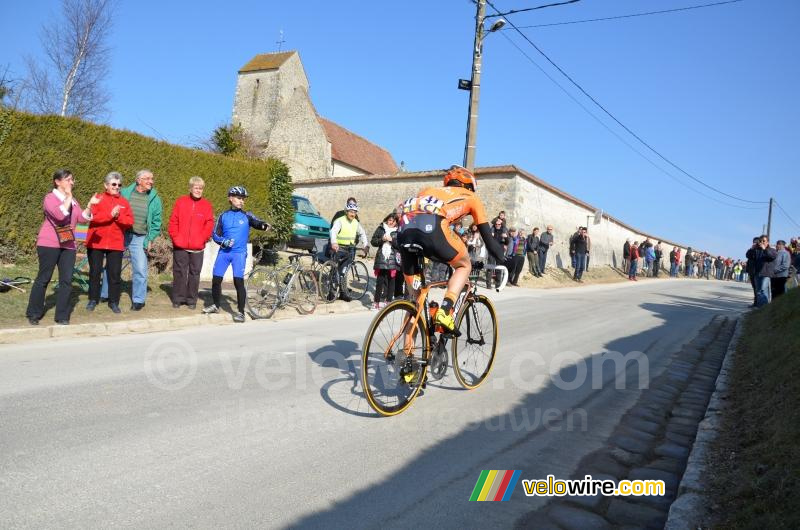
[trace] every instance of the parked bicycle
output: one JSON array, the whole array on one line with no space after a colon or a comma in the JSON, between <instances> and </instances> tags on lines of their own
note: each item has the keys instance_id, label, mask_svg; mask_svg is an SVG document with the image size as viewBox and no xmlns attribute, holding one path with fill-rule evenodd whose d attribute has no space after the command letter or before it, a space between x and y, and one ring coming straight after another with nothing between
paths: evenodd
<instances>
[{"instance_id":1,"label":"parked bicycle","mask_svg":"<svg viewBox=\"0 0 800 530\"><path fill-rule=\"evenodd\" d=\"M249 313L254 319L263 319L270 318L277 309L290 305L295 306L300 313L305 314L313 313L317 306L319 295L319 287L314 272L307 266L302 263L301 258L306 257L310 258L309 254L289 252L289 264L270 266L261 265L255 266L246 278L246 289L247 293L246 306ZM261 252L270 252L263 250L256 255L261 263Z\"/></svg>"},{"instance_id":2,"label":"parked bicycle","mask_svg":"<svg viewBox=\"0 0 800 530\"><path fill-rule=\"evenodd\" d=\"M365 263L356 259L356 246L343 248L331 258L318 258L319 265L316 269L318 273L320 295L325 302L332 302L339 298L345 301L357 301L362 299L369 289L369 272ZM350 261L345 266L341 264L346 261Z\"/></svg>"},{"instance_id":3,"label":"parked bicycle","mask_svg":"<svg viewBox=\"0 0 800 530\"><path fill-rule=\"evenodd\" d=\"M456 315L454 332L446 333L434 323L433 317L439 305L428 300L430 289L446 287L446 281L426 283L424 272L414 279L419 295L416 301L394 300L378 313L369 327L363 344L361 372L362 385L369 404L379 415L388 416L399 414L408 408L426 384L427 377L437 380L445 376L448 368L448 343L450 347L455 377L464 388L471 390L481 385L486 379L492 368L497 347L498 323L495 309L491 301L477 292L476 276L472 276L457 299L454 309ZM422 271L423 258L417 247L416 255Z\"/></svg>"}]
</instances>

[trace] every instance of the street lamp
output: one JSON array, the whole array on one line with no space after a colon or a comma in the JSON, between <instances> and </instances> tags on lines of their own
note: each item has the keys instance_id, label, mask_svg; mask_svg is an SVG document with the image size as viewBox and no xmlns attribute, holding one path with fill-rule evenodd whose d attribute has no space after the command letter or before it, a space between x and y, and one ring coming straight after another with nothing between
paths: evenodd
<instances>
[{"instance_id":1,"label":"street lamp","mask_svg":"<svg viewBox=\"0 0 800 530\"><path fill-rule=\"evenodd\" d=\"M482 48L484 36L502 28L507 22L501 18L497 20L485 31L484 27L486 0L477 0L476 24L471 77L470 81L459 80L459 88L471 91L468 112L468 118L463 166L473 172L474 169L480 87L480 81L482 61Z\"/></svg>"}]
</instances>

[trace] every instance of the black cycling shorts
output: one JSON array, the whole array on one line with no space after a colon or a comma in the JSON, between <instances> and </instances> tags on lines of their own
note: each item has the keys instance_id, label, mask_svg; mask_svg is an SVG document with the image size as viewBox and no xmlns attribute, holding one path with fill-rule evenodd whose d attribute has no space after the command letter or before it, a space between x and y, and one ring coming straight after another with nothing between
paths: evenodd
<instances>
[{"instance_id":1,"label":"black cycling shorts","mask_svg":"<svg viewBox=\"0 0 800 530\"><path fill-rule=\"evenodd\" d=\"M453 247L456 242L465 247L460 240L453 240L448 237L447 231L452 232L446 218L433 214L416 214L400 227L398 234L398 246L400 247L402 272L406 275L420 274L418 259L415 254L406 249L404 245L416 244L422 247L422 253L425 257L436 261L451 264L461 253L461 249Z\"/></svg>"}]
</instances>

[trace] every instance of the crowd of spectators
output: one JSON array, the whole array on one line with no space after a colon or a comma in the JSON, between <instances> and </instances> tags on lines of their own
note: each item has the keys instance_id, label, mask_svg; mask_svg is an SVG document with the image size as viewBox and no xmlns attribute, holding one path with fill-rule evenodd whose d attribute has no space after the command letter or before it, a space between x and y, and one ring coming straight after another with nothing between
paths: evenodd
<instances>
[{"instance_id":1,"label":"crowd of spectators","mask_svg":"<svg viewBox=\"0 0 800 530\"><path fill-rule=\"evenodd\" d=\"M89 223L85 243L89 272L87 311L94 311L101 302L106 302L111 313L120 314L121 278L124 252L128 251L132 273L131 290L131 311L140 311L145 307L148 287L148 258L153 242L162 232L162 202L154 185L155 179L152 171L144 169L137 172L134 182L123 188L121 173L112 171L102 181L103 192L93 194L84 210L72 194L75 178L70 169L59 169L52 177L52 189L43 199L44 219L37 236L37 251L39 267L29 298L25 316L31 325L38 325L45 312L45 296L55 268L60 272L56 300L55 323L68 326L71 313L70 299L72 278L77 254L76 228L79 223ZM192 177L189 181L189 192L175 201L169 220L169 234L173 244L173 283L171 293L173 308L183 305L195 310L197 303L204 249L209 237L221 246L214 269L212 292L214 303L205 312L217 312L223 274L232 265L239 311L233 315L235 321L244 322L244 291L243 276L250 228L266 230L270 225L242 209L248 192L241 186L230 187L228 194L229 209L221 213L215 223L212 204L202 197L205 185L201 177Z\"/></svg>"},{"instance_id":2,"label":"crowd of spectators","mask_svg":"<svg viewBox=\"0 0 800 530\"><path fill-rule=\"evenodd\" d=\"M44 313L45 293L56 267L59 271L59 287L56 299L55 322L62 325L69 325L71 280L76 258L75 228L78 223L89 223L85 244L89 266L89 294L86 310L93 312L100 302L106 302L113 313L120 313L122 253L129 251L132 272L131 291L132 311L144 309L147 295L148 257L153 242L162 232L162 203L155 186L154 172L144 169L137 172L134 183L122 188L122 174L113 171L103 178L103 193L94 193L83 210L71 193L76 180L69 169L59 170L52 176L53 190L43 198L44 218L36 241L40 267L30 293L26 316L31 325L37 325ZM205 247L210 238L220 246L214 267L212 286L212 304L203 310L206 314L219 312L222 279L227 269L232 266L238 311L233 314L235 322L244 322L245 289L243 279L250 228L267 230L270 225L243 209L247 191L242 185L229 188L229 207L215 219L212 204L203 197L205 182L199 177L190 178L188 194L177 198L169 218L168 231L173 247L173 280L171 294L173 308L196 309ZM800 244L793 238L788 246L782 239L771 247L767 236L758 236L742 260L687 249L685 254L676 246L669 251L669 275L751 283L754 295L753 306L760 307L784 292L791 268L800 269ZM544 232L534 226L529 235L525 229L508 226L504 210L491 221L491 236L506 250L503 264L488 254L477 227L464 221L451 227L465 245L473 265L485 265L486 285L500 284L496 265L504 265L508 272L508 285L518 286L527 261L527 271L534 279L544 276L548 253L554 244L553 225L547 225ZM370 245L376 249L373 270L376 281L373 308L378 309L404 294L397 234L402 206L385 216L368 241L357 215L357 199L348 197L345 209L334 215L328 251L335 257L352 247ZM664 246L647 238L640 242L626 239L622 249L622 269L633 282L640 276L658 277L663 266ZM574 281L582 283L592 248L587 226L579 226L568 242ZM442 280L449 274L448 267L440 265Z\"/></svg>"}]
</instances>

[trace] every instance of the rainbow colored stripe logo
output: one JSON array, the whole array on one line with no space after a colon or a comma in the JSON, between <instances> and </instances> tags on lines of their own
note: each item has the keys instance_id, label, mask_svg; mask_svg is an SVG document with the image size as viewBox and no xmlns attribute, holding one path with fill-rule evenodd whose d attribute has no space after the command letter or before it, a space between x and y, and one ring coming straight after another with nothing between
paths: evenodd
<instances>
[{"instance_id":1,"label":"rainbow colored stripe logo","mask_svg":"<svg viewBox=\"0 0 800 530\"><path fill-rule=\"evenodd\" d=\"M513 493L514 488L520 477L520 470L483 470L478 479L469 500L472 501L508 501Z\"/></svg>"}]
</instances>

